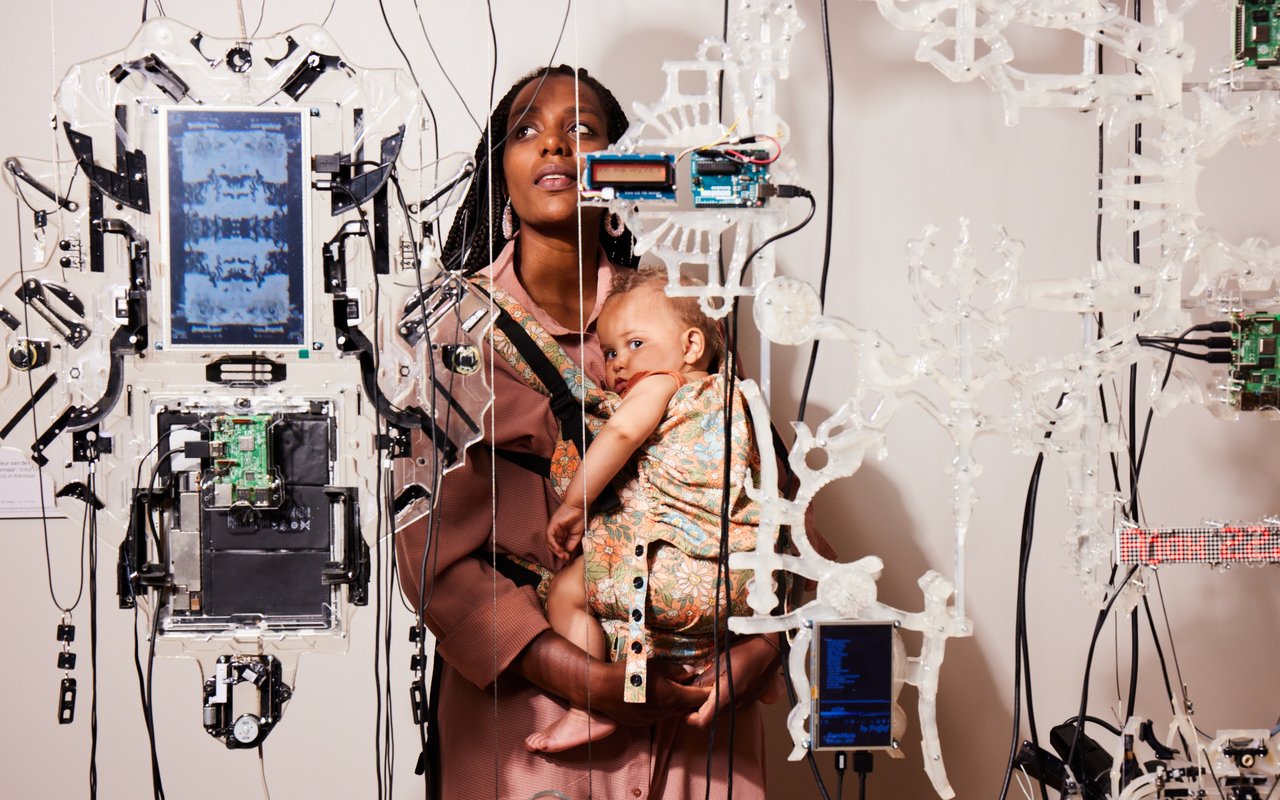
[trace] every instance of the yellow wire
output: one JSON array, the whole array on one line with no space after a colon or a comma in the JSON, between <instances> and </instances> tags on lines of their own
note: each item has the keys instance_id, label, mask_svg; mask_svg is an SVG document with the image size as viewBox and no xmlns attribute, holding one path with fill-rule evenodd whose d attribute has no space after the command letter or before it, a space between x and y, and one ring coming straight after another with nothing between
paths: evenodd
<instances>
[{"instance_id":1,"label":"yellow wire","mask_svg":"<svg viewBox=\"0 0 1280 800\"><path fill-rule=\"evenodd\" d=\"M713 147L728 141L734 131L749 111L749 107L744 109L733 123L718 139L706 144L689 148L683 151L677 156L676 161L679 161L692 152Z\"/></svg>"}]
</instances>

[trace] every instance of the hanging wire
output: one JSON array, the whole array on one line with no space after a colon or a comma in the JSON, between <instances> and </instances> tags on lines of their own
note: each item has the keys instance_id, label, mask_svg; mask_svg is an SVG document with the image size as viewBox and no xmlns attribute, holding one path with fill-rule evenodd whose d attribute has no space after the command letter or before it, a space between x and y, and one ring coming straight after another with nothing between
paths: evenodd
<instances>
[{"instance_id":1,"label":"hanging wire","mask_svg":"<svg viewBox=\"0 0 1280 800\"><path fill-rule=\"evenodd\" d=\"M497 457L496 436L490 434L490 509L489 556L492 564L497 562ZM485 0L491 47L491 66L487 108L492 110L494 106L498 55L498 45L492 0ZM499 710L498 680L494 680L492 689L493 713L491 752L493 756L493 784L495 792L499 791L501 776L501 765L498 746ZM499 667L497 619L498 599L498 577L496 567L491 573L491 595L492 611L495 622L491 643L492 674L497 675ZM492 157L494 150L492 125L486 125L483 137L486 141L484 170L487 183L487 198L493 198L494 176ZM493 246L495 220L490 210L487 221L490 233L486 238L489 251L488 263L492 264L495 257ZM491 385L493 376L497 366L492 336L488 336ZM496 432L496 404L489 404L490 432ZM496 313L496 302L489 291L489 318L493 319ZM477 165L478 173L482 165Z\"/></svg>"},{"instance_id":2,"label":"hanging wire","mask_svg":"<svg viewBox=\"0 0 1280 800\"><path fill-rule=\"evenodd\" d=\"M47 584L50 597L54 605L64 615L70 616L83 597L85 584L84 568L88 523L87 512L81 535L79 580L74 598L71 603L64 603L58 598L52 575L53 570L43 465L37 463L36 470L41 525L45 555ZM26 282L26 269L23 238L22 208L15 197L19 275L22 282ZM34 380L30 369L26 373L33 441L38 440L40 436ZM22 303L23 329L30 330L28 303Z\"/></svg>"}]
</instances>

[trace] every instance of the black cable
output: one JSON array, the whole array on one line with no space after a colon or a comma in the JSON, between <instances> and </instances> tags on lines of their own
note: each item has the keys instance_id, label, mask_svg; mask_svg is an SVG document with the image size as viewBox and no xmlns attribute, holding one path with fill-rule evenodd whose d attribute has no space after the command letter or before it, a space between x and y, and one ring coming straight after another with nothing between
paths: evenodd
<instances>
[{"instance_id":1,"label":"black cable","mask_svg":"<svg viewBox=\"0 0 1280 800\"><path fill-rule=\"evenodd\" d=\"M439 133L437 119L432 105L416 75L413 65L400 43L388 18L383 0L378 0L379 9L387 31L395 46L404 61L416 88L424 103L431 118L434 148L433 158L439 160ZM329 12L332 13L332 6Z\"/></svg>"},{"instance_id":2,"label":"black cable","mask_svg":"<svg viewBox=\"0 0 1280 800\"><path fill-rule=\"evenodd\" d=\"M854 761L854 769L859 777L859 800L865 800L866 796L866 787L867 777L873 769L873 755L871 751L863 750L854 751L853 757Z\"/></svg>"},{"instance_id":3,"label":"black cable","mask_svg":"<svg viewBox=\"0 0 1280 800\"><path fill-rule=\"evenodd\" d=\"M383 557L384 493L385 479L383 463L388 440L389 422L378 413L376 399L370 398L375 410L375 427L379 435L375 447L379 463L375 480L374 604L375 608L374 637L375 743L374 751L377 780L377 797L381 800L393 796L393 743L391 739L391 713L390 692L391 676L389 631L381 640L378 635L385 625L389 627L391 609L386 602L387 596L383 573ZM375 391L381 363L380 328L382 291L375 258L370 259L373 263L373 308L374 330L371 342ZM376 256L373 240L363 208L356 202L353 208L357 211L369 241L371 254ZM357 198L347 189L354 203ZM385 624L383 619L384 605L386 613ZM384 642L386 650L385 659L383 654Z\"/></svg>"},{"instance_id":4,"label":"black cable","mask_svg":"<svg viewBox=\"0 0 1280 800\"><path fill-rule=\"evenodd\" d=\"M1020 540L1016 597L1015 632L1014 650L1015 656L1013 718L1010 747L1000 795L1000 800L1005 800L1011 783L1019 747L1021 726L1022 686L1026 687L1025 699L1031 739L1038 756L1040 751L1037 725L1035 721L1029 643L1027 633L1027 618L1026 599L1030 561L1034 537L1034 524L1038 487L1044 463L1044 453L1039 453L1033 468L1025 500ZM1043 800L1047 800L1047 790L1042 780L1039 788ZM1065 391L1059 398L1056 406L1060 407L1066 396ZM1043 437L1048 440L1053 433L1049 429Z\"/></svg>"},{"instance_id":5,"label":"black cable","mask_svg":"<svg viewBox=\"0 0 1280 800\"><path fill-rule=\"evenodd\" d=\"M810 207L806 217L798 224L769 237L749 253L743 264L742 273L744 277L753 259L769 244L793 234L804 228L812 219L816 211L816 201L811 193L802 187L784 185L779 187L779 197L803 197L809 201Z\"/></svg>"},{"instance_id":6,"label":"black cable","mask_svg":"<svg viewBox=\"0 0 1280 800\"><path fill-rule=\"evenodd\" d=\"M135 597L134 614L134 645L133 649L135 670L137 678L140 698L150 751L153 796L154 800L164 800L165 796L158 758L151 701L151 691L149 682L150 668L150 657L146 676L144 676L139 649L140 644L138 631L139 609ZM149 639L152 645L151 654L154 654L154 623L152 623ZM159 609L157 603L157 616Z\"/></svg>"},{"instance_id":7,"label":"black cable","mask_svg":"<svg viewBox=\"0 0 1280 800\"><path fill-rule=\"evenodd\" d=\"M1138 484L1140 473L1140 458L1138 452L1137 427L1137 394L1138 364L1135 360L1130 366L1129 408L1130 506L1130 518L1136 523L1140 518ZM1126 719L1131 716L1135 707L1138 686L1139 644L1139 631L1137 615L1131 610L1131 657L1129 694L1126 705ZM1141 265L1141 227L1136 225L1131 235L1133 264ZM1140 160L1142 155L1143 125L1139 121L1134 127L1134 157ZM1141 0L1135 0L1133 16L1136 23L1141 23ZM1140 173L1134 173L1134 186L1141 186L1142 178ZM1132 203L1135 216L1141 208L1141 202L1137 199ZM1141 74L1141 68L1135 63L1135 74ZM1140 287L1134 286L1134 294L1140 293ZM1153 409L1149 407L1148 426ZM1145 448L1146 434L1144 430L1143 443ZM1135 100L1142 101L1142 96L1138 95ZM1138 313L1134 312L1134 319L1138 319ZM1077 738L1081 735L1078 728ZM1084 714L1084 707L1079 713Z\"/></svg>"},{"instance_id":8,"label":"black cable","mask_svg":"<svg viewBox=\"0 0 1280 800\"><path fill-rule=\"evenodd\" d=\"M1153 643L1155 647L1172 712L1176 715L1179 713L1165 657L1149 602L1149 597L1144 594L1143 599L1143 605ZM1184 749L1186 744L1184 740Z\"/></svg>"},{"instance_id":9,"label":"black cable","mask_svg":"<svg viewBox=\"0 0 1280 800\"><path fill-rule=\"evenodd\" d=\"M88 771L90 800L97 800L98 695L98 675L97 660L98 638L98 608L97 575L98 556L97 545L97 510L87 499L86 504L89 514L88 537L89 572L88 576L89 592L90 639L89 647L91 688L90 695L90 750ZM92 464L86 481L88 498L96 497L96 471Z\"/></svg>"},{"instance_id":10,"label":"black cable","mask_svg":"<svg viewBox=\"0 0 1280 800\"><path fill-rule=\"evenodd\" d=\"M148 640L148 649L146 679L146 699L147 715L149 720L148 729L152 762L152 767L156 785L160 786L160 771L158 757L158 751L155 741L154 708L153 692L154 688L153 672L155 663L155 647L158 634L158 619L161 608L157 598L156 606L151 619ZM164 794L161 786L161 797Z\"/></svg>"},{"instance_id":11,"label":"black cable","mask_svg":"<svg viewBox=\"0 0 1280 800\"><path fill-rule=\"evenodd\" d=\"M1120 728L1104 719L1091 715L1087 715L1083 718L1084 722L1097 725L1105 729L1116 736L1120 736L1124 734ZM1064 724L1072 724L1077 722L1079 718L1074 716L1064 720Z\"/></svg>"},{"instance_id":12,"label":"black cable","mask_svg":"<svg viewBox=\"0 0 1280 800\"><path fill-rule=\"evenodd\" d=\"M1221 331L1222 323L1211 322L1192 326L1176 337L1173 350L1167 363L1160 387L1161 391L1166 388L1171 376L1175 356L1189 354L1178 352L1177 344L1193 333L1204 331ZM1144 461L1148 437L1154 414L1154 408L1149 408L1144 425L1143 434L1136 458L1131 467L1135 475L1140 475Z\"/></svg>"},{"instance_id":13,"label":"black cable","mask_svg":"<svg viewBox=\"0 0 1280 800\"><path fill-rule=\"evenodd\" d=\"M419 21L419 27L429 50L442 75L459 100L468 117L472 120L478 131L482 130L480 123L446 69L429 36L419 5L419 0L413 0L413 5Z\"/></svg>"},{"instance_id":14,"label":"black cable","mask_svg":"<svg viewBox=\"0 0 1280 800\"><path fill-rule=\"evenodd\" d=\"M728 630L722 638L720 634L721 620L732 612L732 582L728 562L730 551L730 535L731 459L733 450L732 431L734 412L734 391L736 375L736 361L729 354L734 353L737 315L738 311L736 297L729 311L734 324L726 326L723 365L724 377L723 410L723 468L720 513L720 536L713 610L713 656L716 666L716 678L713 691L715 707L708 733L705 792L706 800L710 800L714 747L720 713L720 660L723 655L727 686L729 717L726 773L728 782L726 797L731 800L733 791L734 736L736 721L736 705Z\"/></svg>"},{"instance_id":15,"label":"black cable","mask_svg":"<svg viewBox=\"0 0 1280 800\"><path fill-rule=\"evenodd\" d=\"M1132 718L1135 710L1138 681L1140 643L1139 639L1140 627L1140 621L1135 609L1129 612L1131 633L1131 658L1129 682L1129 690L1125 712L1125 720Z\"/></svg>"},{"instance_id":16,"label":"black cable","mask_svg":"<svg viewBox=\"0 0 1280 800\"><path fill-rule=\"evenodd\" d=\"M727 635L721 640L719 633L722 610L720 602L724 598L724 614L731 608L732 588L728 566L729 548L729 512L730 482L728 478L732 445L733 392L736 380L735 359L730 357L735 351L738 299L733 299L728 317L731 323L726 326L725 357L725 382L724 479L721 500L720 551L717 566L713 634L713 652L717 667L717 679L714 686L714 699L716 707L709 730L709 740L706 768L706 792L709 800L710 794L713 748L720 713L719 690L719 666L721 655L724 660L730 714L729 718L727 768L729 779L726 798L731 800L734 750L733 743L736 709L733 681L731 653ZM816 210L816 202L809 191L799 186L783 185L778 187L780 197L803 197L811 203L808 213L801 222L766 239L749 253L743 264L741 274L745 277L752 261L765 247L802 229L813 217Z\"/></svg>"},{"instance_id":17,"label":"black cable","mask_svg":"<svg viewBox=\"0 0 1280 800\"><path fill-rule=\"evenodd\" d=\"M1098 640L1107 618L1116 600L1122 593L1124 588L1139 568L1135 564L1115 586L1111 596L1103 609L1099 612L1091 638L1086 658L1080 705L1076 720L1076 730L1065 763L1066 769L1071 770L1077 746L1082 736L1086 714L1092 661Z\"/></svg>"},{"instance_id":18,"label":"black cable","mask_svg":"<svg viewBox=\"0 0 1280 800\"><path fill-rule=\"evenodd\" d=\"M827 89L827 208L824 241L824 255L819 284L819 307L824 310L832 250L835 173L834 119L835 115L834 80L827 0L820 0L820 10ZM797 412L797 421L804 421L819 348L819 340L815 339L812 344L804 381Z\"/></svg>"},{"instance_id":19,"label":"black cable","mask_svg":"<svg viewBox=\"0 0 1280 800\"><path fill-rule=\"evenodd\" d=\"M836 789L836 796L837 800L842 800L843 796L843 788L845 771L847 766L847 753L844 751L837 751L834 758L835 770L837 778Z\"/></svg>"},{"instance_id":20,"label":"black cable","mask_svg":"<svg viewBox=\"0 0 1280 800\"><path fill-rule=\"evenodd\" d=\"M1205 763L1213 780L1222 800L1227 800L1222 786L1213 767L1211 759L1206 754L1205 759Z\"/></svg>"}]
</instances>

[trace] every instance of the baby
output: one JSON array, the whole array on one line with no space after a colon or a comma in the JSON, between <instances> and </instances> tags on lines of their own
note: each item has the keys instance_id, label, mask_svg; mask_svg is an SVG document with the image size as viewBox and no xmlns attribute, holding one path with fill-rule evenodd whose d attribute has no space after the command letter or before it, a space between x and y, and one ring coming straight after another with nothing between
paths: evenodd
<instances>
[{"instance_id":1,"label":"baby","mask_svg":"<svg viewBox=\"0 0 1280 800\"><path fill-rule=\"evenodd\" d=\"M726 389L724 375L708 371L724 354L718 326L702 313L695 298L666 296L664 270L622 270L599 316L597 328L611 387L622 396L621 403L592 443L546 531L550 552L566 560L581 542L584 552L552 579L547 598L548 619L555 630L597 658L627 661L625 698L637 702L645 700L646 658L652 654L687 666L691 672L707 668L714 659L715 612L724 484L729 482L729 542L731 552L754 548L758 509L742 487L758 474L759 458L740 392L733 392L729 473L725 474ZM561 719L525 740L530 751L557 752L606 737L617 727L608 717L572 707ZM726 609L720 587L720 635L729 616L748 614L745 573L729 573L731 604ZM586 510L612 481L622 505L610 513L591 515L588 531Z\"/></svg>"}]
</instances>

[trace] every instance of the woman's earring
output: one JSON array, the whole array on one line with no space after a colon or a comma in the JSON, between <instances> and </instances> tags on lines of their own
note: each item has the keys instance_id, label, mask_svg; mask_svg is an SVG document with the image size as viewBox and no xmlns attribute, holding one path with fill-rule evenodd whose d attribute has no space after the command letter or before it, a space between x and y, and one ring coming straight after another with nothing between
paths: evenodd
<instances>
[{"instance_id":1,"label":"woman's earring","mask_svg":"<svg viewBox=\"0 0 1280 800\"><path fill-rule=\"evenodd\" d=\"M515 234L515 230L514 217L510 200L508 199L503 211L501 219L501 228L504 239L509 240L513 238Z\"/></svg>"},{"instance_id":2,"label":"woman's earring","mask_svg":"<svg viewBox=\"0 0 1280 800\"><path fill-rule=\"evenodd\" d=\"M615 238L620 237L626 230L622 217L615 212L611 211L605 215L605 230L608 235Z\"/></svg>"}]
</instances>

